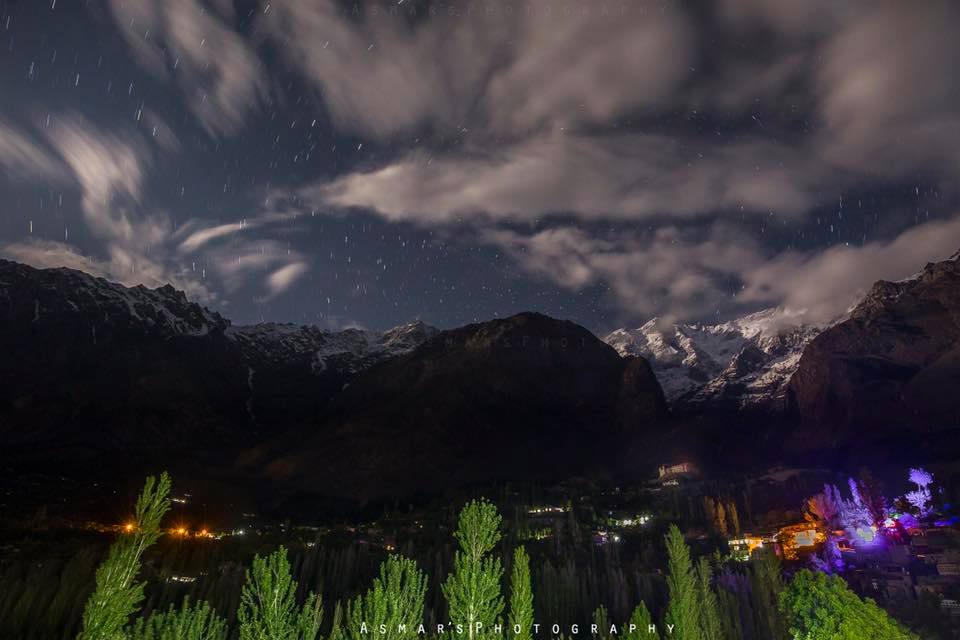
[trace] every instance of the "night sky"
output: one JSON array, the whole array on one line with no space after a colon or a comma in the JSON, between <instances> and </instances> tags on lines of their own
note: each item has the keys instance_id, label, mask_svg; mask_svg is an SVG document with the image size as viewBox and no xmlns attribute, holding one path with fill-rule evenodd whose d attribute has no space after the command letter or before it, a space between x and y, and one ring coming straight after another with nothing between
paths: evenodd
<instances>
[{"instance_id":1,"label":"night sky","mask_svg":"<svg viewBox=\"0 0 960 640\"><path fill-rule=\"evenodd\" d=\"M353 3L318 0L259 2L219 0L0 0L0 256L39 266L71 266L130 285L170 283L238 323L276 321L384 329L417 318L443 328L531 309L579 322L598 333L658 316L682 321L723 320L778 304L787 318L819 322L840 314L874 279L900 279L960 249L960 5L954 2L735 0L700 2L625 0Z\"/></svg>"}]
</instances>

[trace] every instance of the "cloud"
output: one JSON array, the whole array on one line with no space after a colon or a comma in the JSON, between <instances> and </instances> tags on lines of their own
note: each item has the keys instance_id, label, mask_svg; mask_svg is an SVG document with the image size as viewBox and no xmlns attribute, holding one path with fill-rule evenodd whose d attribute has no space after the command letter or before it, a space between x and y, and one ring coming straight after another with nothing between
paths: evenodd
<instances>
[{"instance_id":1,"label":"cloud","mask_svg":"<svg viewBox=\"0 0 960 640\"><path fill-rule=\"evenodd\" d=\"M960 216L949 220L931 222L911 228L890 241L879 241L859 246L839 245L820 252L786 252L755 268L745 270L742 275L746 287L738 297L744 302L784 305L800 312L808 319L814 321L832 320L847 310L878 280L900 280L916 272L926 263L946 259L960 249Z\"/></svg>"},{"instance_id":2,"label":"cloud","mask_svg":"<svg viewBox=\"0 0 960 640\"><path fill-rule=\"evenodd\" d=\"M696 231L671 226L661 227L650 234L632 234L598 238L577 227L557 227L528 235L512 230L496 230L485 233L485 240L503 249L521 268L570 290L577 291L589 286L607 284L614 298L613 302L631 318L647 318L653 315L684 319L699 317L731 308L730 281L738 278L743 270L759 267L764 261L762 249L734 228L716 225L706 231Z\"/></svg>"},{"instance_id":3,"label":"cloud","mask_svg":"<svg viewBox=\"0 0 960 640\"><path fill-rule=\"evenodd\" d=\"M115 23L142 66L158 77L175 82L192 112L210 132L221 135L234 132L243 124L250 110L256 108L267 87L266 77L259 59L244 39L228 23L234 16L225 3L220 3L218 13L212 13L198 0L165 0L161 2L141 2L137 0L110 0L110 7Z\"/></svg>"},{"instance_id":4,"label":"cloud","mask_svg":"<svg viewBox=\"0 0 960 640\"><path fill-rule=\"evenodd\" d=\"M293 262L271 273L268 277L266 282L271 297L278 295L286 291L308 271L308 265L304 262Z\"/></svg>"},{"instance_id":5,"label":"cloud","mask_svg":"<svg viewBox=\"0 0 960 640\"><path fill-rule=\"evenodd\" d=\"M141 284L152 287L170 283L200 302L221 301L223 292L233 293L249 282L248 277L272 270L263 286L271 298L285 291L307 268L304 258L285 244L264 236L269 232L266 226L289 220L292 214L282 211L267 211L254 216L250 220L214 225L193 218L175 230L167 214L145 203L144 185L150 168L156 161L157 149L135 130L104 131L82 117L68 114L41 131L50 150L39 154L40 145L14 130L18 137L4 137L23 157L32 161L30 173L35 181L48 173L79 188L83 226L98 244L91 257L72 244L41 239L15 242L0 246L0 255L39 267L65 267L78 269L131 286ZM241 230L261 228L261 237L237 237ZM169 150L167 145L158 141L158 149Z\"/></svg>"},{"instance_id":6,"label":"cloud","mask_svg":"<svg viewBox=\"0 0 960 640\"><path fill-rule=\"evenodd\" d=\"M892 240L875 242L860 246L839 245L823 251L787 251L774 255L736 228L720 224L703 233L673 226L657 228L652 234L621 234L601 238L577 227L557 227L530 234L502 229L486 231L483 240L504 250L523 270L574 292L592 286L607 284L617 306L629 320L644 320L654 315L685 320L778 307L781 313L770 321L778 326L794 326L800 323L824 323L837 319L859 300L876 280L899 280L916 272L927 262L946 259L960 249L960 215L950 220L930 222L907 230Z\"/></svg>"},{"instance_id":7,"label":"cloud","mask_svg":"<svg viewBox=\"0 0 960 640\"><path fill-rule=\"evenodd\" d=\"M241 231L245 226L241 223L229 223L211 227L207 227L193 232L185 239L181 242L178 248L181 252L188 253L192 252L206 245L213 240Z\"/></svg>"},{"instance_id":8,"label":"cloud","mask_svg":"<svg viewBox=\"0 0 960 640\"><path fill-rule=\"evenodd\" d=\"M960 166L960 114L956 108L960 99L960 80L949 61L960 60L960 41L956 36L956 26L960 21L960 5L934 0L918 4L883 2L833 35L823 50L822 62L818 70L818 88L824 127L821 133L824 155L831 160L861 171L887 176L904 175L924 169L954 175Z\"/></svg>"},{"instance_id":9,"label":"cloud","mask_svg":"<svg viewBox=\"0 0 960 640\"><path fill-rule=\"evenodd\" d=\"M693 34L686 15L678 9L641 3L581 4L563 7L542 1L518 5L508 2L489 2L481 6L466 2L421 9L420 19L411 19L412 6L353 5L353 10L331 0L275 3L263 23L262 34L280 43L286 56L319 90L338 129L376 138L387 138L425 127L451 129L480 127L503 134L518 134L544 126L553 127L602 122L635 108L662 105L689 73Z\"/></svg>"},{"instance_id":10,"label":"cloud","mask_svg":"<svg viewBox=\"0 0 960 640\"><path fill-rule=\"evenodd\" d=\"M63 180L67 171L57 157L31 137L24 134L19 128L0 119L0 165L8 179L16 181Z\"/></svg>"},{"instance_id":11,"label":"cloud","mask_svg":"<svg viewBox=\"0 0 960 640\"><path fill-rule=\"evenodd\" d=\"M757 139L724 144L654 135L631 134L597 137L551 134L496 152L461 153L435 158L417 152L381 169L345 175L327 184L302 191L301 196L328 206L369 208L391 220L410 220L425 223L446 223L472 217L531 221L550 214L572 214L584 219L694 218L726 209L789 216L800 215L812 206L816 191L825 180L827 168L808 164L800 151Z\"/></svg>"}]
</instances>

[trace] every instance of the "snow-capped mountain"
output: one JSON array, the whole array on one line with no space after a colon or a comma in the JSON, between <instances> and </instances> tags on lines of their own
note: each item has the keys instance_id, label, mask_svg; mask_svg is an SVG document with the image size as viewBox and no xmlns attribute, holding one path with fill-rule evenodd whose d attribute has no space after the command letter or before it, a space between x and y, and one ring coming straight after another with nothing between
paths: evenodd
<instances>
[{"instance_id":1,"label":"snow-capped mountain","mask_svg":"<svg viewBox=\"0 0 960 640\"><path fill-rule=\"evenodd\" d=\"M420 321L416 321L385 331L375 331L352 328L337 332L326 331L314 326L290 324L264 323L254 325L229 327L226 332L227 336L238 344L247 359L254 361L290 362L307 359L311 371L316 374L326 371L334 364L345 373L354 374L382 361L410 352L435 334L438 330Z\"/></svg>"},{"instance_id":2,"label":"snow-capped mountain","mask_svg":"<svg viewBox=\"0 0 960 640\"><path fill-rule=\"evenodd\" d=\"M783 322L784 312L780 309L768 309L724 323L711 325L666 323L656 318L635 329L617 329L603 339L623 356L640 355L649 361L669 401L674 406L707 402L729 403L737 408L782 401L788 381L795 370L804 348L824 327Z\"/></svg>"},{"instance_id":3,"label":"snow-capped mountain","mask_svg":"<svg viewBox=\"0 0 960 640\"><path fill-rule=\"evenodd\" d=\"M37 269L11 261L0 260L0 302L8 313L19 309L28 313L32 324L45 322L49 319L73 318L88 323L93 338L98 328L129 331L148 332L166 337L179 336L200 336L224 330L230 323L218 314L188 300L184 293L169 285L151 289L144 286L126 287L80 271L65 268Z\"/></svg>"}]
</instances>

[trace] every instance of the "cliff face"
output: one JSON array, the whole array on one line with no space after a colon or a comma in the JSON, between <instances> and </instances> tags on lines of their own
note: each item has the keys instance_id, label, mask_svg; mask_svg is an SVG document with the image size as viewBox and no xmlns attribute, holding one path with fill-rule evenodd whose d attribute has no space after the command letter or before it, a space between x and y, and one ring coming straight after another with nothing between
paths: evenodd
<instances>
[{"instance_id":1,"label":"cliff face","mask_svg":"<svg viewBox=\"0 0 960 640\"><path fill-rule=\"evenodd\" d=\"M910 435L922 437L960 428L960 312L960 263L956 255L950 260L928 265L912 278L898 282L879 281L851 313L849 319L829 328L813 339L804 351L789 387L790 398L801 422L793 445L799 447L821 447L851 444L857 441Z\"/></svg>"},{"instance_id":2,"label":"cliff face","mask_svg":"<svg viewBox=\"0 0 960 640\"><path fill-rule=\"evenodd\" d=\"M624 359L581 326L531 313L440 332L416 350L360 375L331 403L331 416L310 438L296 446L284 445L278 455L260 452L250 455L250 464L265 465L269 476L283 483L316 488L331 487L354 498L369 499L392 493L413 493L425 487L442 487L507 478L565 478L616 456L618 443L647 432L665 415L664 397L648 364L641 358Z\"/></svg>"}]
</instances>

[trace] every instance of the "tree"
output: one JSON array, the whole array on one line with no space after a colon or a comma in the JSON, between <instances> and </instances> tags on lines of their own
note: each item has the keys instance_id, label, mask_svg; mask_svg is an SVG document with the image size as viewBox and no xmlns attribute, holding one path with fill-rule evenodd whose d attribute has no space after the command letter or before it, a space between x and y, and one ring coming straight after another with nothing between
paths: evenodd
<instances>
[{"instance_id":1,"label":"tree","mask_svg":"<svg viewBox=\"0 0 960 640\"><path fill-rule=\"evenodd\" d=\"M706 557L701 557L698 562L696 574L697 582L697 599L699 607L701 633L703 640L722 640L722 635L720 615L717 597L711 586L712 578L712 571L709 561Z\"/></svg>"},{"instance_id":2,"label":"tree","mask_svg":"<svg viewBox=\"0 0 960 640\"><path fill-rule=\"evenodd\" d=\"M807 640L864 640L880 638L887 640L906 640L918 638L891 618L870 599L862 600L852 592L841 578L804 570L800 570L780 597L780 608L786 618L791 637Z\"/></svg>"},{"instance_id":3,"label":"tree","mask_svg":"<svg viewBox=\"0 0 960 640\"><path fill-rule=\"evenodd\" d=\"M751 563L750 590L755 620L754 624L758 632L759 637L774 640L779 640L786 637L784 624L778 612L779 597L784 587L779 559L773 551L768 548L761 548L754 553Z\"/></svg>"},{"instance_id":4,"label":"tree","mask_svg":"<svg viewBox=\"0 0 960 640\"><path fill-rule=\"evenodd\" d=\"M424 605L427 585L425 576L413 560L391 555L381 566L379 577L375 579L373 585L365 594L358 596L348 607L347 618L350 622L346 633L355 640L367 640L373 632L382 640L402 640L417 637L419 627L423 622ZM385 629L384 633L379 632L380 628Z\"/></svg>"},{"instance_id":5,"label":"tree","mask_svg":"<svg viewBox=\"0 0 960 640\"><path fill-rule=\"evenodd\" d=\"M723 588L717 588L718 605L720 612L721 637L725 639L735 639L744 637L740 614L740 604L736 595L732 592Z\"/></svg>"},{"instance_id":6,"label":"tree","mask_svg":"<svg viewBox=\"0 0 960 640\"><path fill-rule=\"evenodd\" d=\"M592 636L600 640L612 640L611 631L611 626L608 611L604 605L600 605L594 612L592 618L592 625L596 627L596 633Z\"/></svg>"},{"instance_id":7,"label":"tree","mask_svg":"<svg viewBox=\"0 0 960 640\"><path fill-rule=\"evenodd\" d=\"M729 531L734 535L739 536L741 532L741 528L740 524L738 511L736 506L736 502L731 498L727 503L726 512L729 525Z\"/></svg>"},{"instance_id":8,"label":"tree","mask_svg":"<svg viewBox=\"0 0 960 640\"><path fill-rule=\"evenodd\" d=\"M841 526L842 499L837 486L830 484L824 484L824 491L809 498L804 505L804 516L807 521L814 523L826 531L833 531Z\"/></svg>"},{"instance_id":9,"label":"tree","mask_svg":"<svg viewBox=\"0 0 960 640\"><path fill-rule=\"evenodd\" d=\"M659 640L660 636L654 624L652 616L642 600L633 611L629 623L627 633L625 634L625 640Z\"/></svg>"},{"instance_id":10,"label":"tree","mask_svg":"<svg viewBox=\"0 0 960 640\"><path fill-rule=\"evenodd\" d=\"M534 621L533 595L531 585L529 562L529 557L526 553L524 547L515 548L511 577L510 609L508 619L512 636L516 640L531 640Z\"/></svg>"},{"instance_id":11,"label":"tree","mask_svg":"<svg viewBox=\"0 0 960 640\"><path fill-rule=\"evenodd\" d=\"M919 517L922 518L929 516L932 511L932 494L930 487L933 481L933 475L921 468L911 468L909 474L910 481L916 485L917 489L906 494L906 499L916 510Z\"/></svg>"},{"instance_id":12,"label":"tree","mask_svg":"<svg viewBox=\"0 0 960 640\"><path fill-rule=\"evenodd\" d=\"M160 522L170 507L169 496L171 483L169 475L164 471L158 480L152 476L148 477L136 503L132 532L123 535L111 546L107 558L96 571L94 592L86 602L82 618L82 627L77 640L111 640L123 638L123 629L144 597L144 582L134 582L140 568L142 553L161 536Z\"/></svg>"},{"instance_id":13,"label":"tree","mask_svg":"<svg viewBox=\"0 0 960 640\"><path fill-rule=\"evenodd\" d=\"M876 528L869 507L864 501L859 490L857 483L853 478L849 478L848 483L851 493L852 499L842 501L841 516L842 522L850 540L855 542L859 541L868 542L872 541L876 534Z\"/></svg>"},{"instance_id":14,"label":"tree","mask_svg":"<svg viewBox=\"0 0 960 640\"><path fill-rule=\"evenodd\" d=\"M665 617L665 623L669 629L673 627L671 635L679 640L701 640L697 602L697 590L695 577L691 563L689 549L677 525L671 525L665 537L668 559L668 574L667 581L669 593L669 602Z\"/></svg>"},{"instance_id":15,"label":"tree","mask_svg":"<svg viewBox=\"0 0 960 640\"><path fill-rule=\"evenodd\" d=\"M810 558L811 564L815 570L828 574L833 574L842 572L845 568L845 564L842 555L835 538L828 537L821 551L817 554L813 554Z\"/></svg>"},{"instance_id":16,"label":"tree","mask_svg":"<svg viewBox=\"0 0 960 640\"><path fill-rule=\"evenodd\" d=\"M460 547L454 558L454 569L442 586L442 592L447 601L451 621L455 624L464 624L467 640L473 640L490 632L502 612L504 604L500 589L502 570L500 560L489 555L501 537L499 529L501 519L493 505L483 500L468 503L460 513L458 527L455 535Z\"/></svg>"},{"instance_id":17,"label":"tree","mask_svg":"<svg viewBox=\"0 0 960 640\"><path fill-rule=\"evenodd\" d=\"M215 613L206 602L190 603L189 598L185 598L180 608L176 610L172 604L167 611L154 613L147 617L138 619L126 635L127 640L226 640L227 634L226 621Z\"/></svg>"},{"instance_id":18,"label":"tree","mask_svg":"<svg viewBox=\"0 0 960 640\"><path fill-rule=\"evenodd\" d=\"M887 516L887 503L886 499L883 495L879 481L874 477L868 468L864 467L861 471L857 483L860 496L863 503L867 508L870 513L873 523L879 530L882 526Z\"/></svg>"},{"instance_id":19,"label":"tree","mask_svg":"<svg viewBox=\"0 0 960 640\"><path fill-rule=\"evenodd\" d=\"M258 555L254 558L252 568L246 572L246 582L242 588L240 606L237 613L240 640L314 640L317 636L323 613L322 600L311 592L302 606L298 608L296 601L297 584L292 577L286 549L282 546L265 558Z\"/></svg>"}]
</instances>

